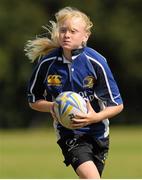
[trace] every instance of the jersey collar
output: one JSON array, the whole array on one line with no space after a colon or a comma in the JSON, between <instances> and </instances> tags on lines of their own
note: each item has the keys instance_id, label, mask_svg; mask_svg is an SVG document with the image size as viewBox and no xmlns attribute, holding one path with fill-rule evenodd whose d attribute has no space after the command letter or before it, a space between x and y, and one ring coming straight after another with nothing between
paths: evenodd
<instances>
[{"instance_id":1,"label":"jersey collar","mask_svg":"<svg viewBox=\"0 0 142 180\"><path fill-rule=\"evenodd\" d=\"M71 54L72 52L72 60L76 59L84 50L84 48L79 48L81 49L76 49L72 50ZM63 50L61 47L60 49L59 52L60 50L58 60L61 61L63 61L63 63L68 63L66 64L72 63L66 59L63 55Z\"/></svg>"},{"instance_id":2,"label":"jersey collar","mask_svg":"<svg viewBox=\"0 0 142 180\"><path fill-rule=\"evenodd\" d=\"M72 56L76 56L83 52L84 50L84 48L79 48L81 49L76 49L72 50L71 54L72 52Z\"/></svg>"}]
</instances>

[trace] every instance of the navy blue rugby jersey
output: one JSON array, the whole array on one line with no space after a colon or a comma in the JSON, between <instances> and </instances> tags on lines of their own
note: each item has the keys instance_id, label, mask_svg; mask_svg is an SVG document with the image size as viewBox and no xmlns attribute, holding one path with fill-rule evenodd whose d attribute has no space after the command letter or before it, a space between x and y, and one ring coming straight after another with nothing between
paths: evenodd
<instances>
[{"instance_id":1,"label":"navy blue rugby jersey","mask_svg":"<svg viewBox=\"0 0 142 180\"><path fill-rule=\"evenodd\" d=\"M78 93L84 98L88 98L92 106L97 113L106 107L111 106L115 106L123 103L119 90L114 78L105 58L96 51L88 47L84 48L75 50L72 51L72 62L67 61L62 54L62 48L58 48L54 50L47 55L42 58L37 64L32 74L30 81L29 81L27 93L29 102L32 103L40 99L44 99L52 101L62 92L67 91L73 91ZM65 128L60 124L58 122L54 122L54 127L56 130L58 138L59 140L63 136L70 134L82 134L87 133L93 135L97 138L101 138L109 136L109 119L104 119L103 121L89 125L79 129L74 130L70 130Z\"/></svg>"}]
</instances>

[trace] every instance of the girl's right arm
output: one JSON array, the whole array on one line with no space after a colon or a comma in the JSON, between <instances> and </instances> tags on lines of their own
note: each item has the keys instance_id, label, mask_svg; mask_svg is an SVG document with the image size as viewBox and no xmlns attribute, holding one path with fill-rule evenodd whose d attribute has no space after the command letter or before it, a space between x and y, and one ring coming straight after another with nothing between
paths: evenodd
<instances>
[{"instance_id":1,"label":"girl's right arm","mask_svg":"<svg viewBox=\"0 0 142 180\"><path fill-rule=\"evenodd\" d=\"M54 103L55 102L46 101L48 100L40 99L42 100L37 100L37 101L33 103L29 103L29 104L31 108L37 111L44 112L51 112L51 109L53 109Z\"/></svg>"},{"instance_id":2,"label":"girl's right arm","mask_svg":"<svg viewBox=\"0 0 142 180\"><path fill-rule=\"evenodd\" d=\"M28 102L31 108L37 111L44 112L50 112L50 109L53 108L53 104L55 104L51 101L53 100L47 100L46 96L47 92L45 94L46 88L46 75L48 67L44 64L46 63L39 62L36 66L29 81L27 90L27 94ZM49 98L51 99L51 97Z\"/></svg>"}]
</instances>

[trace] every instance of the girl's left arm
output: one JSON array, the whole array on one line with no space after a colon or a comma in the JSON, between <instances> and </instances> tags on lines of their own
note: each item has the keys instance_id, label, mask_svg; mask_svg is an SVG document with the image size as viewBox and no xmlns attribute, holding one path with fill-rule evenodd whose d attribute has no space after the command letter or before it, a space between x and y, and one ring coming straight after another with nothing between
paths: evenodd
<instances>
[{"instance_id":1,"label":"girl's left arm","mask_svg":"<svg viewBox=\"0 0 142 180\"><path fill-rule=\"evenodd\" d=\"M96 113L89 102L88 100L87 105L88 109L88 113L86 117L87 118L89 122L94 123L100 122L101 121L105 119L108 119L113 117L120 113L123 109L123 104L122 104L115 106L111 106L107 107L101 111Z\"/></svg>"},{"instance_id":2,"label":"girl's left arm","mask_svg":"<svg viewBox=\"0 0 142 180\"><path fill-rule=\"evenodd\" d=\"M95 112L91 105L89 101L87 103L88 113L86 114L82 113L78 114L74 119L72 119L73 124L72 122L72 126L75 128L85 127L84 126L94 123L97 123L106 119L111 118L115 116L120 113L123 109L123 104L122 104L115 106L111 106L107 107L101 111L99 112Z\"/></svg>"}]
</instances>

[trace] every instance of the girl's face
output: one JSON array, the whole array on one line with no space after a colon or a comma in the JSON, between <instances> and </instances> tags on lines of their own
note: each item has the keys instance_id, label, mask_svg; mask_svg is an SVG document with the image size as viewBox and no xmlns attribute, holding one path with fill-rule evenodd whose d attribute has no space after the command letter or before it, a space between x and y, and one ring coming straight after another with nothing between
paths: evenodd
<instances>
[{"instance_id":1,"label":"girl's face","mask_svg":"<svg viewBox=\"0 0 142 180\"><path fill-rule=\"evenodd\" d=\"M61 25L60 23L59 30L59 43L61 47L65 50L71 51L71 50L80 48L82 47L82 43L84 42L86 43L88 39L89 36L88 35L86 31L85 30L85 25L84 21L83 21L79 18L72 18L65 20Z\"/></svg>"}]
</instances>

